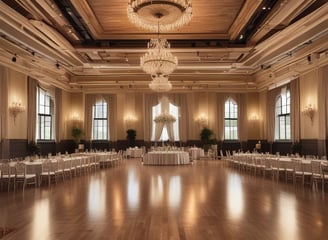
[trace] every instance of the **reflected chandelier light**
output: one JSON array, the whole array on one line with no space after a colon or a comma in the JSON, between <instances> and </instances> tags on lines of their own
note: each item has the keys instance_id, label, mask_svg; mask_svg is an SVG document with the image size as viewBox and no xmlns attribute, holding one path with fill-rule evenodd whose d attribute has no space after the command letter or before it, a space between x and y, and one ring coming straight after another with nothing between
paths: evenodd
<instances>
[{"instance_id":1,"label":"reflected chandelier light","mask_svg":"<svg viewBox=\"0 0 328 240\"><path fill-rule=\"evenodd\" d=\"M154 32L156 32L157 28L157 15L159 14L162 16L160 22L162 32L163 31L171 31L176 29L190 22L192 17L192 5L190 0L129 0L127 10L127 14L130 21L136 25L144 29Z\"/></svg>"}]
</instances>

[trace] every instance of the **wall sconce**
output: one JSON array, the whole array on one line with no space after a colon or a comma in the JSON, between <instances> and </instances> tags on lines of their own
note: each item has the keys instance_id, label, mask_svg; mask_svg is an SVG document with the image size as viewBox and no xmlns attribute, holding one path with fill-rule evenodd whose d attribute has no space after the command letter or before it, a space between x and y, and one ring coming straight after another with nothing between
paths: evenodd
<instances>
[{"instance_id":1,"label":"wall sconce","mask_svg":"<svg viewBox=\"0 0 328 240\"><path fill-rule=\"evenodd\" d=\"M308 104L303 111L303 112L305 115L306 116L310 118L311 122L312 125L313 123L313 119L315 114L315 110L313 106L311 105L313 104Z\"/></svg>"},{"instance_id":2,"label":"wall sconce","mask_svg":"<svg viewBox=\"0 0 328 240\"><path fill-rule=\"evenodd\" d=\"M129 115L125 117L125 121L127 128L132 128L132 125L138 120L136 118L130 115Z\"/></svg>"},{"instance_id":3,"label":"wall sconce","mask_svg":"<svg viewBox=\"0 0 328 240\"><path fill-rule=\"evenodd\" d=\"M202 128L203 128L207 126L208 122L208 118L203 114L201 114L196 120L198 123L201 129Z\"/></svg>"},{"instance_id":4,"label":"wall sconce","mask_svg":"<svg viewBox=\"0 0 328 240\"><path fill-rule=\"evenodd\" d=\"M21 102L12 102L11 106L9 106L9 111L12 115L14 119L14 123L15 125L17 115L20 113L21 113L25 111L25 107L23 106L22 106Z\"/></svg>"}]
</instances>

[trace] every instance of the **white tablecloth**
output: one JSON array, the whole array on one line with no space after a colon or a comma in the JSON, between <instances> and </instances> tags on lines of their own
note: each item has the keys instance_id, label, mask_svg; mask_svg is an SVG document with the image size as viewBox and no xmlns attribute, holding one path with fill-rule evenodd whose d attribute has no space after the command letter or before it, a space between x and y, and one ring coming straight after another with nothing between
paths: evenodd
<instances>
[{"instance_id":1,"label":"white tablecloth","mask_svg":"<svg viewBox=\"0 0 328 240\"><path fill-rule=\"evenodd\" d=\"M153 152L149 152L143 157L144 164L153 165L173 165L190 164L189 155L187 152L177 151L170 151L166 152L157 151Z\"/></svg>"},{"instance_id":2,"label":"white tablecloth","mask_svg":"<svg viewBox=\"0 0 328 240\"><path fill-rule=\"evenodd\" d=\"M194 148L190 148L189 150L190 156L191 154L191 159L194 160L200 159L200 157L204 157L204 150L200 148L198 148L192 147Z\"/></svg>"},{"instance_id":3,"label":"white tablecloth","mask_svg":"<svg viewBox=\"0 0 328 240\"><path fill-rule=\"evenodd\" d=\"M142 157L142 149L140 148L129 148L126 150L127 156L129 156L133 158L138 158Z\"/></svg>"}]
</instances>

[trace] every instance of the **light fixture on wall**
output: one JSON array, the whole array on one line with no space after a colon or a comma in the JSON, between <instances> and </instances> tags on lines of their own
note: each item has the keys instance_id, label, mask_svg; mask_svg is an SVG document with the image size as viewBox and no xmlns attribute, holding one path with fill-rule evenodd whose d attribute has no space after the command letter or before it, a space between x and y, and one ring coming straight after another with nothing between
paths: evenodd
<instances>
[{"instance_id":1,"label":"light fixture on wall","mask_svg":"<svg viewBox=\"0 0 328 240\"><path fill-rule=\"evenodd\" d=\"M196 120L198 123L200 128L203 128L207 126L208 124L208 118L203 114L201 114Z\"/></svg>"},{"instance_id":2,"label":"light fixture on wall","mask_svg":"<svg viewBox=\"0 0 328 240\"><path fill-rule=\"evenodd\" d=\"M125 123L127 128L132 128L134 123L138 120L133 116L129 115L128 114L125 118Z\"/></svg>"},{"instance_id":3,"label":"light fixture on wall","mask_svg":"<svg viewBox=\"0 0 328 240\"><path fill-rule=\"evenodd\" d=\"M313 120L315 113L315 109L313 105L312 104L308 104L303 111L303 114L308 117L310 118L312 124L313 124Z\"/></svg>"},{"instance_id":4,"label":"light fixture on wall","mask_svg":"<svg viewBox=\"0 0 328 240\"><path fill-rule=\"evenodd\" d=\"M15 125L17 115L20 113L21 113L25 111L25 107L22 105L20 101L14 101L9 107L9 111L13 117L14 119L14 123Z\"/></svg>"}]
</instances>

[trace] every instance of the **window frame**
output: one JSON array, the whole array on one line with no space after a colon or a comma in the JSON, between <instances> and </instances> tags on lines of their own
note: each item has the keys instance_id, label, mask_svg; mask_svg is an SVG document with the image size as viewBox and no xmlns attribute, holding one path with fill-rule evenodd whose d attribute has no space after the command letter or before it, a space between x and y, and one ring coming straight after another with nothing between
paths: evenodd
<instances>
[{"instance_id":1,"label":"window frame","mask_svg":"<svg viewBox=\"0 0 328 240\"><path fill-rule=\"evenodd\" d=\"M228 141L232 142L235 141L239 141L238 130L238 105L236 101L231 98L228 98L224 103L224 141ZM228 128L229 134L229 139L227 136L226 132L226 128ZM228 111L226 110L226 105L228 102L229 106ZM232 138L230 137L234 135L236 135L236 138ZM235 104L236 111L233 111L234 106ZM232 122L235 122L235 126L233 126ZM227 121L229 123L228 126L226 125ZM236 117L232 117L232 115L236 115ZM228 112L228 117L226 114ZM232 129L235 128L236 128L236 130Z\"/></svg>"},{"instance_id":2,"label":"window frame","mask_svg":"<svg viewBox=\"0 0 328 240\"><path fill-rule=\"evenodd\" d=\"M290 89L286 88L277 98L275 102L275 141L286 142L292 141L291 140L291 110L291 102ZM281 133L282 129L285 129L284 130L283 134ZM284 138L281 136L284 135ZM284 99L285 98L285 102L284 101L283 103ZM287 95L284 97L285 96L282 95ZM285 107L285 112L284 110ZM282 127L283 124L283 128Z\"/></svg>"},{"instance_id":3,"label":"window frame","mask_svg":"<svg viewBox=\"0 0 328 240\"><path fill-rule=\"evenodd\" d=\"M101 100L96 102L92 107L92 141L108 141L109 139L109 131L108 122L109 120L108 105L107 101L103 98ZM97 105L98 107L100 106L102 111L100 115L102 116L100 118L98 115ZM99 130L100 128L103 132L103 138L99 137L101 131ZM96 122L102 122L101 126L99 125L95 125Z\"/></svg>"},{"instance_id":4,"label":"window frame","mask_svg":"<svg viewBox=\"0 0 328 240\"><path fill-rule=\"evenodd\" d=\"M37 90L37 141L52 141L54 140L53 129L53 118L54 106L53 101L51 95L47 93L48 92L40 87L38 87ZM46 107L48 111L41 111L41 109L46 109ZM43 96L43 101L41 104L41 98ZM44 137L49 133L49 137ZM47 132L48 127L49 128L48 132L47 134ZM46 120L48 119L49 121Z\"/></svg>"}]
</instances>

